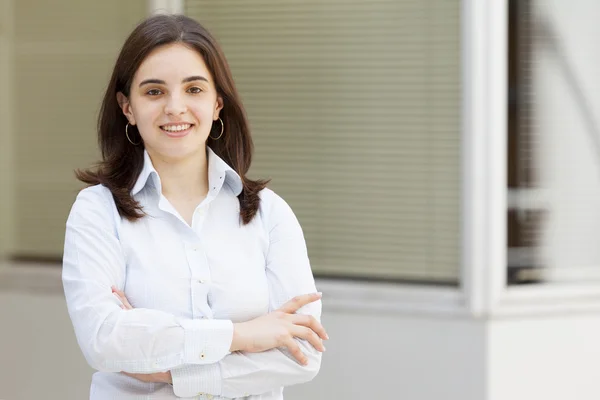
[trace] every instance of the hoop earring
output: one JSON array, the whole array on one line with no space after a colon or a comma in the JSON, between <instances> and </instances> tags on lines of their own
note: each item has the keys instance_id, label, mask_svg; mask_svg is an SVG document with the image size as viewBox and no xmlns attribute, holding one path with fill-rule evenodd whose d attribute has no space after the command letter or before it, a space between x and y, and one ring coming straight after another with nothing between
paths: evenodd
<instances>
[{"instance_id":1,"label":"hoop earring","mask_svg":"<svg viewBox=\"0 0 600 400\"><path fill-rule=\"evenodd\" d=\"M215 137L209 135L211 139L216 140L220 139L223 134L224 130L224 124L221 118L220 117L218 118L221 123L221 131L219 136L215 138Z\"/></svg>"},{"instance_id":2,"label":"hoop earring","mask_svg":"<svg viewBox=\"0 0 600 400\"><path fill-rule=\"evenodd\" d=\"M130 138L128 134L128 128L130 124L128 123L127 122L126 129L126 137L131 144L135 146L139 145L141 142L141 141L138 143L134 143Z\"/></svg>"}]
</instances>

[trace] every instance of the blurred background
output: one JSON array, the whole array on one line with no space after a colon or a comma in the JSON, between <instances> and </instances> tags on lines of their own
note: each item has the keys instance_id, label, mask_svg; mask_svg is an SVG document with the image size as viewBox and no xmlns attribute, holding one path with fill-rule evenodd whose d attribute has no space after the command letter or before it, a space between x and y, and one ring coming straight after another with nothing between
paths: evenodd
<instances>
[{"instance_id":1,"label":"blurred background","mask_svg":"<svg viewBox=\"0 0 600 400\"><path fill-rule=\"evenodd\" d=\"M320 375L311 383L287 389L287 399L519 400L600 399L600 91L599 2L595 0L289 0L180 0L176 1L122 0L0 0L0 360L0 400L87 399L92 372L78 349L66 309L59 273L67 214L81 185L72 173L99 160L95 126L101 99L121 44L136 24L152 12L182 12L200 21L217 37L226 53L249 117L256 148L251 177L273 178L270 186L290 203L303 226L318 287L324 292L324 323L331 337Z\"/></svg>"}]
</instances>

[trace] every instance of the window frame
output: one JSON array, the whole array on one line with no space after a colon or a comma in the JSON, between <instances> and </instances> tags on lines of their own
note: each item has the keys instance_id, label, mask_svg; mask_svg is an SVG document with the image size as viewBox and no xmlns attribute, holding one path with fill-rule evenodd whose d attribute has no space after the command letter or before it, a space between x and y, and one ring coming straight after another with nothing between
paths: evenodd
<instances>
[{"instance_id":1,"label":"window frame","mask_svg":"<svg viewBox=\"0 0 600 400\"><path fill-rule=\"evenodd\" d=\"M461 0L462 19L461 30L462 91L461 120L461 176L463 185L461 189L461 258L460 285L455 287L415 284L399 284L323 278L317 278L317 285L324 293L324 300L331 309L385 312L413 312L460 317L481 317L549 313L577 310L600 309L600 285L560 284L541 283L530 286L507 286L507 214L508 191L507 181L508 77L508 0L485 2L477 0ZM184 12L184 0L149 0L149 11Z\"/></svg>"}]
</instances>

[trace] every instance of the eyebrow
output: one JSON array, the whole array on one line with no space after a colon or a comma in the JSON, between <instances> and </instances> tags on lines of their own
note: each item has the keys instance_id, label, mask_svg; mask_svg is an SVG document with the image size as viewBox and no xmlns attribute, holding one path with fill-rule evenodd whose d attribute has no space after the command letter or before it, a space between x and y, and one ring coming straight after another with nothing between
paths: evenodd
<instances>
[{"instance_id":1,"label":"eyebrow","mask_svg":"<svg viewBox=\"0 0 600 400\"><path fill-rule=\"evenodd\" d=\"M142 87L143 85L150 84L162 84L162 85L166 84L166 82L162 80L156 79L146 79L139 84L139 87ZM191 76L182 80L182 83L186 83L194 81L203 81L208 82L208 81L205 77L201 76Z\"/></svg>"}]
</instances>

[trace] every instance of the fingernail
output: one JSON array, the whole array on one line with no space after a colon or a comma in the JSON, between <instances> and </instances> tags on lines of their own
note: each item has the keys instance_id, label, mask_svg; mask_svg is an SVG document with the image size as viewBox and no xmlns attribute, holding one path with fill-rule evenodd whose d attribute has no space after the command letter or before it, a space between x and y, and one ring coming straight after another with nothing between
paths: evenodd
<instances>
[{"instance_id":1,"label":"fingernail","mask_svg":"<svg viewBox=\"0 0 600 400\"><path fill-rule=\"evenodd\" d=\"M323 352L327 351L326 350L326 348L323 344Z\"/></svg>"},{"instance_id":2,"label":"fingernail","mask_svg":"<svg viewBox=\"0 0 600 400\"><path fill-rule=\"evenodd\" d=\"M322 292L317 292L318 297L319 296L322 296Z\"/></svg>"},{"instance_id":3,"label":"fingernail","mask_svg":"<svg viewBox=\"0 0 600 400\"><path fill-rule=\"evenodd\" d=\"M329 340L329 338L328 334L325 334L326 340Z\"/></svg>"}]
</instances>

